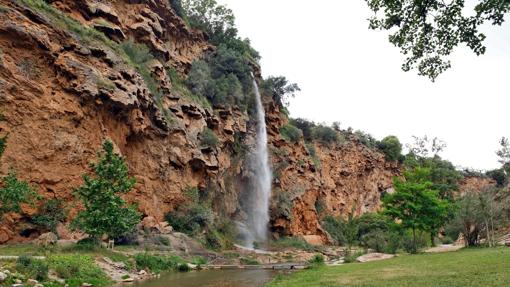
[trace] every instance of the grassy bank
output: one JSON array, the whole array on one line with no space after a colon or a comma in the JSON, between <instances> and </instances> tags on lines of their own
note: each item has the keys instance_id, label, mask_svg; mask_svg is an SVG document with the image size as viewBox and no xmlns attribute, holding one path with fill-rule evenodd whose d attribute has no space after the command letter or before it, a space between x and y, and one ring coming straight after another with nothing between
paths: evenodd
<instances>
[{"instance_id":1,"label":"grassy bank","mask_svg":"<svg viewBox=\"0 0 510 287\"><path fill-rule=\"evenodd\" d=\"M165 255L156 255L148 253L140 248L122 246L115 252L92 245L86 245L75 244L65 247L59 247L55 246L47 248L28 244L24 245L8 245L0 246L0 256L20 256L16 259L0 258L0 272L8 271L9 276L4 282L0 282L0 287L9 286L17 282L27 283L34 279L46 287L59 287L67 285L71 287L78 287L86 283L91 284L96 287L110 286L120 279L134 278L143 278L138 276L139 271L143 270L153 273L158 273L166 271L186 271L190 269L185 259L169 253ZM110 268L105 269L104 265L109 262L116 267L123 266L119 270L115 271L117 279L111 278L112 274L107 272ZM194 265L205 264L204 260L197 260L193 258L190 262L198 261Z\"/></svg>"},{"instance_id":2,"label":"grassy bank","mask_svg":"<svg viewBox=\"0 0 510 287\"><path fill-rule=\"evenodd\" d=\"M494 249L468 249L455 252L436 254L404 255L390 260L367 263L356 263L333 267L325 267L299 272L287 277L279 276L268 285L269 287L302 286L371 286L375 287L382 286L386 287L417 286L444 287L465 286L510 286L510 248L496 248Z\"/></svg>"}]
</instances>

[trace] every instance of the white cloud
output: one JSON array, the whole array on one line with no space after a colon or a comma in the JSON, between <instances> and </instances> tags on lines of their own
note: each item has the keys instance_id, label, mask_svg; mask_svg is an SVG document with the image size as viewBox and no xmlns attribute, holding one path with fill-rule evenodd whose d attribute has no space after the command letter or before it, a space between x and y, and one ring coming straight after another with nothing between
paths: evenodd
<instances>
[{"instance_id":1,"label":"white cloud","mask_svg":"<svg viewBox=\"0 0 510 287\"><path fill-rule=\"evenodd\" d=\"M413 72L405 73L400 68L403 59L398 50L388 42L386 33L369 30L367 19L370 14L364 1L298 0L219 0L234 10L241 37L250 37L253 45L263 56L261 63L264 75L283 75L300 85L302 91L291 103L290 111L293 117L303 117L319 122L340 121L344 127L350 126L370 133L379 138L391 134L396 135L404 142L410 142L412 135L438 136L449 144L443 155L457 165L481 169L495 168L499 166L495 154L500 136L510 135L507 126L507 112L510 101L507 90L507 80L510 63L510 25L487 28L487 54L478 58L466 48L459 49L451 58L453 67L433 83Z\"/></svg>"}]
</instances>

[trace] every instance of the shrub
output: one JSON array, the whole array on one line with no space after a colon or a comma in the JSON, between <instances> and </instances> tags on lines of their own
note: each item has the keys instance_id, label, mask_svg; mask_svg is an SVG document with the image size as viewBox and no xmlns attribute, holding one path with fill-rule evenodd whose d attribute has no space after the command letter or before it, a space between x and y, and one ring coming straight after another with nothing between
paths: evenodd
<instances>
[{"instance_id":1,"label":"shrub","mask_svg":"<svg viewBox=\"0 0 510 287\"><path fill-rule=\"evenodd\" d=\"M308 259L308 263L312 265L313 266L319 266L324 265L325 261L324 256L321 254L315 254L309 261Z\"/></svg>"},{"instance_id":2,"label":"shrub","mask_svg":"<svg viewBox=\"0 0 510 287\"><path fill-rule=\"evenodd\" d=\"M211 209L207 207L197 204L193 204L189 206L183 206L179 208L175 211L167 214L165 218L169 224L173 227L175 231L185 233L191 236L195 235L202 229L213 224L214 220L213 214Z\"/></svg>"},{"instance_id":3,"label":"shrub","mask_svg":"<svg viewBox=\"0 0 510 287\"><path fill-rule=\"evenodd\" d=\"M239 259L241 264L244 265L258 265L260 264L256 259L248 257L242 257Z\"/></svg>"},{"instance_id":4,"label":"shrub","mask_svg":"<svg viewBox=\"0 0 510 287\"><path fill-rule=\"evenodd\" d=\"M352 263L356 262L356 259L361 256L365 254L365 252L361 251L351 252L353 251L347 251L345 256L344 257L344 263Z\"/></svg>"},{"instance_id":5,"label":"shrub","mask_svg":"<svg viewBox=\"0 0 510 287\"><path fill-rule=\"evenodd\" d=\"M48 274L49 268L47 263L42 260L32 258L25 255L23 255L17 258L16 265L16 269L21 272L25 274L29 277L40 281L44 281L48 278Z\"/></svg>"},{"instance_id":6,"label":"shrub","mask_svg":"<svg viewBox=\"0 0 510 287\"><path fill-rule=\"evenodd\" d=\"M272 242L272 245L278 248L282 248L286 249L287 248L298 249L302 250L311 251L315 250L315 247L306 242L303 238L297 237L282 237L277 240Z\"/></svg>"},{"instance_id":7,"label":"shrub","mask_svg":"<svg viewBox=\"0 0 510 287\"><path fill-rule=\"evenodd\" d=\"M159 272L173 269L177 269L181 265L186 264L186 262L181 258L177 256L171 256L169 257L152 255L145 253L135 255L136 266L138 270L147 269L153 272L159 273Z\"/></svg>"},{"instance_id":8,"label":"shrub","mask_svg":"<svg viewBox=\"0 0 510 287\"><path fill-rule=\"evenodd\" d=\"M196 256L198 257L193 257L191 263L195 265L199 265L198 266L207 264L207 259L201 256Z\"/></svg>"},{"instance_id":9,"label":"shrub","mask_svg":"<svg viewBox=\"0 0 510 287\"><path fill-rule=\"evenodd\" d=\"M344 234L345 224L342 219L331 217L333 216L327 216L323 219L322 223L322 227L327 231L334 241L335 245L344 245L346 241L345 235Z\"/></svg>"},{"instance_id":10,"label":"shrub","mask_svg":"<svg viewBox=\"0 0 510 287\"><path fill-rule=\"evenodd\" d=\"M10 212L21 212L21 203L30 203L37 198L37 195L31 186L27 182L18 180L17 178L16 171L10 170L7 176L3 177L2 180L3 185L0 189L0 200L1 204L0 209L0 220L4 214Z\"/></svg>"},{"instance_id":11,"label":"shrub","mask_svg":"<svg viewBox=\"0 0 510 287\"><path fill-rule=\"evenodd\" d=\"M294 143L298 143L301 138L303 134L301 130L296 127L291 125L292 124L288 124L283 126L280 128L280 133L283 138L288 141Z\"/></svg>"},{"instance_id":12,"label":"shrub","mask_svg":"<svg viewBox=\"0 0 510 287\"><path fill-rule=\"evenodd\" d=\"M502 187L505 186L508 181L507 176L504 170L505 169L500 168L502 169L497 169L489 171L486 172L486 175L496 181L498 187Z\"/></svg>"},{"instance_id":13,"label":"shrub","mask_svg":"<svg viewBox=\"0 0 510 287\"><path fill-rule=\"evenodd\" d=\"M322 125L319 125L313 128L313 130L312 135L313 133L313 138L324 144L331 144L339 141L339 137L338 132L337 132L333 129L330 127Z\"/></svg>"},{"instance_id":14,"label":"shrub","mask_svg":"<svg viewBox=\"0 0 510 287\"><path fill-rule=\"evenodd\" d=\"M306 120L307 119L298 118L296 119L291 119L289 123L298 128L302 131L304 140L308 142L312 141L314 139L313 134L313 130L316 126L314 122Z\"/></svg>"},{"instance_id":15,"label":"shrub","mask_svg":"<svg viewBox=\"0 0 510 287\"><path fill-rule=\"evenodd\" d=\"M95 286L105 286L110 284L110 280L103 270L96 265L93 258L91 256L83 255L56 255L48 258L50 268L56 271L57 275L61 278L66 279L66 283L71 287L77 287L85 283L93 284Z\"/></svg>"},{"instance_id":16,"label":"shrub","mask_svg":"<svg viewBox=\"0 0 510 287\"><path fill-rule=\"evenodd\" d=\"M416 246L414 246L413 238L409 231L405 233L402 239L402 245L404 250L409 253L415 253L419 250L427 246L428 238L427 234L420 232L416 237Z\"/></svg>"},{"instance_id":17,"label":"shrub","mask_svg":"<svg viewBox=\"0 0 510 287\"><path fill-rule=\"evenodd\" d=\"M445 236L441 238L441 243L444 244L453 244L454 242L454 240L449 236Z\"/></svg>"},{"instance_id":18,"label":"shrub","mask_svg":"<svg viewBox=\"0 0 510 287\"><path fill-rule=\"evenodd\" d=\"M219 140L215 133L211 129L207 128L205 128L202 132L200 138L201 136L201 144L204 146L214 148L218 145L219 141Z\"/></svg>"},{"instance_id":19,"label":"shrub","mask_svg":"<svg viewBox=\"0 0 510 287\"><path fill-rule=\"evenodd\" d=\"M378 142L377 146L385 155L387 160L392 161L396 161L400 159L402 150L402 145L396 136L386 136L382 141Z\"/></svg>"},{"instance_id":20,"label":"shrub","mask_svg":"<svg viewBox=\"0 0 510 287\"><path fill-rule=\"evenodd\" d=\"M33 222L40 227L53 232L56 233L56 228L59 223L65 222L66 218L66 211L63 204L62 200L58 199L52 199L47 201L41 206L37 215L32 218Z\"/></svg>"},{"instance_id":21,"label":"shrub","mask_svg":"<svg viewBox=\"0 0 510 287\"><path fill-rule=\"evenodd\" d=\"M354 132L355 137L364 145L369 148L376 148L377 146L377 140L371 135L362 131L358 130Z\"/></svg>"}]
</instances>

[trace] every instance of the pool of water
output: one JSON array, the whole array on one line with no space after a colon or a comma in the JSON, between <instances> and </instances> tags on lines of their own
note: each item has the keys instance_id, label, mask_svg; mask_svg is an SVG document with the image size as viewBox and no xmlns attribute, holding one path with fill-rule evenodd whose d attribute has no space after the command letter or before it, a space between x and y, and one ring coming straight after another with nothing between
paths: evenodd
<instances>
[{"instance_id":1,"label":"pool of water","mask_svg":"<svg viewBox=\"0 0 510 287\"><path fill-rule=\"evenodd\" d=\"M135 282L135 287L198 287L196 286L205 287L262 287L278 274L278 271L264 270L249 270L237 269L235 270L207 270L184 273L171 273L163 275L159 278L136 283Z\"/></svg>"}]
</instances>

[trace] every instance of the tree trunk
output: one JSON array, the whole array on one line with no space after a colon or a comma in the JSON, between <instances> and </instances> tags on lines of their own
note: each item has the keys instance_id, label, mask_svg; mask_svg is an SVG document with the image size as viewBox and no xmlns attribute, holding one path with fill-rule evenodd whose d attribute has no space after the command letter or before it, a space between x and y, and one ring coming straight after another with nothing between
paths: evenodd
<instances>
[{"instance_id":1,"label":"tree trunk","mask_svg":"<svg viewBox=\"0 0 510 287\"><path fill-rule=\"evenodd\" d=\"M416 231L414 226L413 228L413 253L417 253L416 235Z\"/></svg>"},{"instance_id":2,"label":"tree trunk","mask_svg":"<svg viewBox=\"0 0 510 287\"><path fill-rule=\"evenodd\" d=\"M431 245L432 247L436 247L435 240L434 242L435 236L435 235L433 231L431 231L430 234Z\"/></svg>"}]
</instances>

